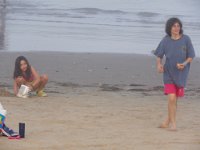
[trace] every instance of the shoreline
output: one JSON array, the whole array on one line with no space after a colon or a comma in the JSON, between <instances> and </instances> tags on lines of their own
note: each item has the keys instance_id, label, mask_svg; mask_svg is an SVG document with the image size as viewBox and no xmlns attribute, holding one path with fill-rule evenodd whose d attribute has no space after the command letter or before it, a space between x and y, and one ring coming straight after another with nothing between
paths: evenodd
<instances>
[{"instance_id":1,"label":"shoreline","mask_svg":"<svg viewBox=\"0 0 200 150\"><path fill-rule=\"evenodd\" d=\"M114 55L134 55L151 57L155 57L150 50L148 54L144 53L131 53L115 52L80 52L64 51L45 51L47 50L39 51L31 51L33 50L29 51L14 51L0 50L0 53L9 53L18 54L16 53L20 54L25 53L25 54L27 53L31 54L31 53L35 54L33 53L52 53L52 54L54 53L59 54L63 53L64 54L101 54L105 55L103 54ZM200 58L200 56L194 56L196 57L194 58L199 60Z\"/></svg>"}]
</instances>

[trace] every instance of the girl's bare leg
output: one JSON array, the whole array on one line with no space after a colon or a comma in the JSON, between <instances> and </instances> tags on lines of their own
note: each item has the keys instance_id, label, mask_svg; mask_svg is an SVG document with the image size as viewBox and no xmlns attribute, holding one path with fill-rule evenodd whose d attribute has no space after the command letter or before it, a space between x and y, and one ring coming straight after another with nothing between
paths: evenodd
<instances>
[{"instance_id":1,"label":"girl's bare leg","mask_svg":"<svg viewBox=\"0 0 200 150\"><path fill-rule=\"evenodd\" d=\"M176 116L177 102L177 98L175 94L169 94L168 97L168 115L167 117L162 123L159 127L162 128L168 128L171 123L171 128L169 129L176 130Z\"/></svg>"},{"instance_id":2,"label":"girl's bare leg","mask_svg":"<svg viewBox=\"0 0 200 150\"><path fill-rule=\"evenodd\" d=\"M177 98L176 94L169 94L168 97L168 114L169 120L170 126L171 124L170 130L176 130L176 116L177 102Z\"/></svg>"},{"instance_id":3,"label":"girl's bare leg","mask_svg":"<svg viewBox=\"0 0 200 150\"><path fill-rule=\"evenodd\" d=\"M39 87L35 87L36 91L40 91L44 88L48 81L48 76L46 75L42 75L40 78L40 82L38 86Z\"/></svg>"}]
</instances>

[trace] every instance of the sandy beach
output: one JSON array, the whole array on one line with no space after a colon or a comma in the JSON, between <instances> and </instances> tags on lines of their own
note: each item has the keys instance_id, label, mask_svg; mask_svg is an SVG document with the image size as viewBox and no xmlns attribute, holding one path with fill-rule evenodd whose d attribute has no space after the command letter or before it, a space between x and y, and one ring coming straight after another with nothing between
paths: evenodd
<instances>
[{"instance_id":1,"label":"sandy beach","mask_svg":"<svg viewBox=\"0 0 200 150\"><path fill-rule=\"evenodd\" d=\"M162 75L156 72L155 57L150 55L123 54L83 53L47 52L0 52L0 85L1 91L5 89L9 92L1 92L0 101L8 111L6 123L10 127L18 131L18 122L26 122L26 135L25 139L17 140L10 140L5 137L0 137L0 150L53 150L57 149L80 150L200 150L200 111L199 107L200 87L199 69L200 59L197 58L193 61L188 81L185 97L178 101L177 124L178 132L172 132L158 128L159 125L167 115L167 102L162 90ZM12 93L12 77L15 59L20 55L24 55L40 74L45 73L49 75L49 82L45 90L48 94L48 97L40 98L34 95L30 98L26 99L15 98Z\"/></svg>"}]
</instances>

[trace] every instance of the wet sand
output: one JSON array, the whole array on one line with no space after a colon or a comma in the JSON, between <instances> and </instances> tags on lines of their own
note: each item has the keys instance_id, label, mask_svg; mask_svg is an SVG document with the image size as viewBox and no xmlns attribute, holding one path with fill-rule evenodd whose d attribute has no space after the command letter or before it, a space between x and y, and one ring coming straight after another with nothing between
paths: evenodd
<instances>
[{"instance_id":1,"label":"wet sand","mask_svg":"<svg viewBox=\"0 0 200 150\"><path fill-rule=\"evenodd\" d=\"M195 59L192 65L185 97L178 101L177 124L178 128L178 132L170 132L164 129L156 128L165 117L167 113L167 102L165 97L162 92L162 76L156 72L155 63L155 57L143 55L125 54L98 54L88 53L36 52L16 53L0 52L0 80L1 90L6 88L7 93L1 91L0 101L8 111L6 124L16 130L18 130L18 122L26 122L26 138L21 140L9 140L5 137L0 137L1 150L15 150L35 149L42 150L47 149L94 150L102 150L119 149L134 150L132 149L143 150L151 149L158 150L200 150L200 134L199 129L200 123L199 119L200 115L199 104L200 88L199 69L200 59ZM17 98L12 95L12 76L15 58L22 54L27 57L30 62L41 74L46 73L49 75L49 83L45 89L49 96L45 98L39 98L33 95L30 99L23 99Z\"/></svg>"}]
</instances>

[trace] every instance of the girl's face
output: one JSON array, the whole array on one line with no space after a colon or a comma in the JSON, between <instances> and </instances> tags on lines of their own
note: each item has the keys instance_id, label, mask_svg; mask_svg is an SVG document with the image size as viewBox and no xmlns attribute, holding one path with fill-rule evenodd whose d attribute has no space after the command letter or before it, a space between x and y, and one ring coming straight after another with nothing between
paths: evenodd
<instances>
[{"instance_id":1,"label":"girl's face","mask_svg":"<svg viewBox=\"0 0 200 150\"><path fill-rule=\"evenodd\" d=\"M176 23L172 26L171 31L171 35L179 35L180 34L180 30L181 28L179 23Z\"/></svg>"},{"instance_id":2,"label":"girl's face","mask_svg":"<svg viewBox=\"0 0 200 150\"><path fill-rule=\"evenodd\" d=\"M20 69L23 71L21 72L25 72L27 69L27 65L26 61L22 60L20 62Z\"/></svg>"}]
</instances>

